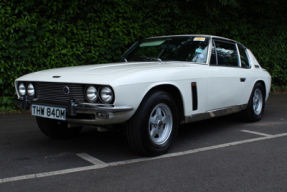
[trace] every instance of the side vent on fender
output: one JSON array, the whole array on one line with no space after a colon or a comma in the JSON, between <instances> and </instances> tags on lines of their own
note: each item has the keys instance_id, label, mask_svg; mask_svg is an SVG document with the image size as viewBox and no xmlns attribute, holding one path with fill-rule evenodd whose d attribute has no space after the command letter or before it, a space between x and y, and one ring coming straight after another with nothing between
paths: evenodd
<instances>
[{"instance_id":1,"label":"side vent on fender","mask_svg":"<svg viewBox=\"0 0 287 192\"><path fill-rule=\"evenodd\" d=\"M197 86L196 82L192 82L191 84L192 92L192 102L193 110L197 110L198 108L198 99L197 90Z\"/></svg>"}]
</instances>

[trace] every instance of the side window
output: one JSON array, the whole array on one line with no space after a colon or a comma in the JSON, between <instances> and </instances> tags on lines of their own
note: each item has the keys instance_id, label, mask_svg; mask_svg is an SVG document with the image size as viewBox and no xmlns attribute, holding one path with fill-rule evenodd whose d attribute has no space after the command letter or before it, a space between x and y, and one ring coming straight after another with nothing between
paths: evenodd
<instances>
[{"instance_id":1,"label":"side window","mask_svg":"<svg viewBox=\"0 0 287 192\"><path fill-rule=\"evenodd\" d=\"M248 68L250 67L248 58L245 50L242 45L238 44L239 51L241 60L241 64L242 68Z\"/></svg>"},{"instance_id":2,"label":"side window","mask_svg":"<svg viewBox=\"0 0 287 192\"><path fill-rule=\"evenodd\" d=\"M235 43L231 43L219 41L215 41L216 50L217 54L218 64L220 66L238 66L238 58L237 49Z\"/></svg>"}]
</instances>

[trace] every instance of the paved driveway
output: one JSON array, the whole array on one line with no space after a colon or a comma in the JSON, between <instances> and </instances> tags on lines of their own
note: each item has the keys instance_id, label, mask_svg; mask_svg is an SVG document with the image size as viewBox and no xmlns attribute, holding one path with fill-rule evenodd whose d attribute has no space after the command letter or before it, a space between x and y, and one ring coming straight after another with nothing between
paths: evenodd
<instances>
[{"instance_id":1,"label":"paved driveway","mask_svg":"<svg viewBox=\"0 0 287 192\"><path fill-rule=\"evenodd\" d=\"M241 191L287 191L287 164L287 95L271 95L265 109L264 117L260 122L252 123L245 123L238 120L234 115L188 124L180 127L177 140L168 154L155 158L145 158L137 156L132 153L124 136L120 133L110 132L99 133L90 127L86 127L77 138L62 140L53 140L46 137L38 130L35 119L27 113L11 115L0 115L0 191L110 191Z\"/></svg>"}]
</instances>

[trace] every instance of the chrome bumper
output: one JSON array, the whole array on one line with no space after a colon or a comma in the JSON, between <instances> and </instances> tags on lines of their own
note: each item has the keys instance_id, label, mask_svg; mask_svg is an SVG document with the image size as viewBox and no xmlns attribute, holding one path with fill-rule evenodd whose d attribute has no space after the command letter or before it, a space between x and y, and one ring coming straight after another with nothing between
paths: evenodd
<instances>
[{"instance_id":1,"label":"chrome bumper","mask_svg":"<svg viewBox=\"0 0 287 192\"><path fill-rule=\"evenodd\" d=\"M135 109L131 106L126 105L122 106L116 106L108 104L104 104L86 103L81 103L76 100L70 100L67 102L45 101L36 99L32 99L25 96L24 96L22 104L22 108L25 110L29 110L32 104L43 105L47 105L57 107L62 107L66 108L67 112L67 115L72 117L77 115L77 113L88 113L95 114L97 118L105 119L109 119L114 117L114 113L125 112Z\"/></svg>"},{"instance_id":2,"label":"chrome bumper","mask_svg":"<svg viewBox=\"0 0 287 192\"><path fill-rule=\"evenodd\" d=\"M95 114L96 118L105 119L111 119L115 117L115 113L131 111L134 108L131 106L122 106L106 105L100 104L82 103L72 103L70 109L67 111L70 111L70 114L85 113Z\"/></svg>"},{"instance_id":3,"label":"chrome bumper","mask_svg":"<svg viewBox=\"0 0 287 192\"><path fill-rule=\"evenodd\" d=\"M114 113L130 111L134 109L133 108L132 106L119 106L107 105L95 104L85 103L81 103L79 104L74 104L74 108L77 110L84 111L102 111Z\"/></svg>"}]
</instances>

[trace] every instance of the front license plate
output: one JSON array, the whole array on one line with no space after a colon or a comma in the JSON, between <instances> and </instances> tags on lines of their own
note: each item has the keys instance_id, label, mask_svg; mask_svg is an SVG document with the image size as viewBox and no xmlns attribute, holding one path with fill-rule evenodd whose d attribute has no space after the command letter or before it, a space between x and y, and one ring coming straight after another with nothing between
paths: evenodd
<instances>
[{"instance_id":1,"label":"front license plate","mask_svg":"<svg viewBox=\"0 0 287 192\"><path fill-rule=\"evenodd\" d=\"M47 106L37 105L32 104L32 109L31 107L32 113L32 115L35 116L43 117L48 118L60 120L66 120L66 108L54 107Z\"/></svg>"}]
</instances>

